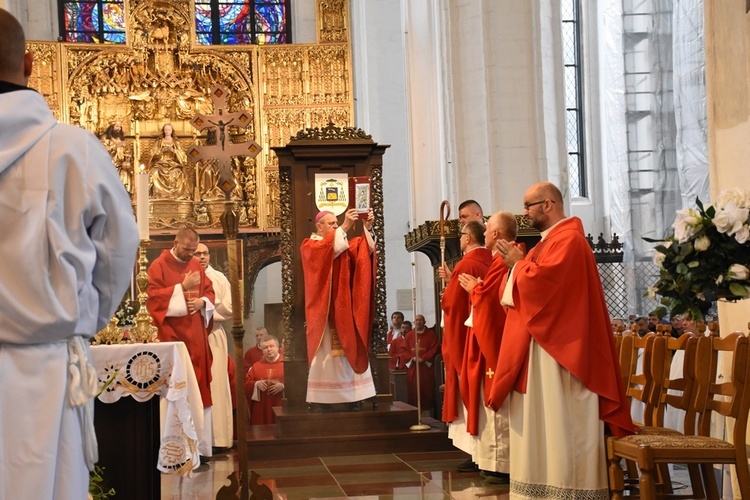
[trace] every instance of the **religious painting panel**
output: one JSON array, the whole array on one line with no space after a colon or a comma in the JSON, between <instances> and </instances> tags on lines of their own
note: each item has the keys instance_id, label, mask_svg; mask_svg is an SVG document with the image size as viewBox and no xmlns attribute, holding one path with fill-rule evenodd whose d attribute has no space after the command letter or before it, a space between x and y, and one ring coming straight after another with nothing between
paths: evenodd
<instances>
[{"instance_id":1,"label":"religious painting panel","mask_svg":"<svg viewBox=\"0 0 750 500\"><path fill-rule=\"evenodd\" d=\"M275 153L270 149L279 146L285 146L294 135L299 131L305 128L309 122L304 108L267 108L264 113L265 123L264 151L265 159L265 163L267 167L274 167L278 166L278 161Z\"/></svg>"},{"instance_id":2,"label":"religious painting panel","mask_svg":"<svg viewBox=\"0 0 750 500\"><path fill-rule=\"evenodd\" d=\"M260 52L259 61L261 77L263 84L263 106L294 105L301 105L306 103L306 87L305 83L308 73L305 47L265 47Z\"/></svg>"},{"instance_id":3,"label":"religious painting panel","mask_svg":"<svg viewBox=\"0 0 750 500\"><path fill-rule=\"evenodd\" d=\"M349 76L350 57L348 45L331 45L311 46L309 53L309 104L346 104L350 103L351 83Z\"/></svg>"},{"instance_id":4,"label":"religious painting panel","mask_svg":"<svg viewBox=\"0 0 750 500\"><path fill-rule=\"evenodd\" d=\"M318 0L318 43L324 43L349 42L349 23L348 0Z\"/></svg>"}]
</instances>

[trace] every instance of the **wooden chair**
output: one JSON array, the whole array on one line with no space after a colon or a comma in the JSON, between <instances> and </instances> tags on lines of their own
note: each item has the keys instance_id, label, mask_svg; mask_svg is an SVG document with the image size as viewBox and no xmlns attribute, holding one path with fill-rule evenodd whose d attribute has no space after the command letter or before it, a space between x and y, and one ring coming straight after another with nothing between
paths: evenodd
<instances>
[{"instance_id":1,"label":"wooden chair","mask_svg":"<svg viewBox=\"0 0 750 500\"><path fill-rule=\"evenodd\" d=\"M626 335L622 338L620 361L625 391L630 405L634 399L644 404L642 422L636 425L652 425L657 401L651 396L655 392L660 392L664 377L661 371L654 376L653 372L652 351L655 334L650 332L643 337L639 337L636 332L637 328L634 324L631 335ZM642 368L638 374L638 367Z\"/></svg>"},{"instance_id":2,"label":"wooden chair","mask_svg":"<svg viewBox=\"0 0 750 500\"><path fill-rule=\"evenodd\" d=\"M640 471L639 483L641 498L650 500L656 498L656 484L654 472L658 464L667 463L699 464L703 479L703 484L708 498L719 498L712 464L736 464L737 477L743 498L750 498L750 473L747 462L746 431L750 401L750 386L748 380L750 361L750 348L747 337L740 333L733 333L723 339L713 335L698 338L696 357L696 376L697 388L691 402L699 417L696 435L669 434L659 435L640 434L621 438L609 438L607 444L610 486L613 499L621 499L624 486L623 473L618 463L622 458L635 461ZM714 412L735 419L732 443L709 436L711 417ZM716 383L718 352L732 353L731 382Z\"/></svg>"}]
</instances>

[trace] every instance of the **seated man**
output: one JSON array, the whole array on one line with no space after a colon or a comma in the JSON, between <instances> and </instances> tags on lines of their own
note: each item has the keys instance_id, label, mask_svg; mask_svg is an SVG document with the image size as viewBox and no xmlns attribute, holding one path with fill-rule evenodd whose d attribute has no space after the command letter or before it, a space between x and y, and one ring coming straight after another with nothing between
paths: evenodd
<instances>
[{"instance_id":1,"label":"seated man","mask_svg":"<svg viewBox=\"0 0 750 500\"><path fill-rule=\"evenodd\" d=\"M263 351L261 347L261 340L268 335L267 329L264 327L260 327L255 330L254 337L255 335L256 344L248 349L247 350L244 355L244 371L245 375L247 372L254 363L263 359Z\"/></svg>"},{"instance_id":2,"label":"seated man","mask_svg":"<svg viewBox=\"0 0 750 500\"><path fill-rule=\"evenodd\" d=\"M274 336L268 335L262 339L260 343L265 358L253 364L247 373L245 381L245 389L248 402L250 425L275 423L274 406L281 406L283 397L284 385L284 370L283 357L279 352L279 340Z\"/></svg>"}]
</instances>

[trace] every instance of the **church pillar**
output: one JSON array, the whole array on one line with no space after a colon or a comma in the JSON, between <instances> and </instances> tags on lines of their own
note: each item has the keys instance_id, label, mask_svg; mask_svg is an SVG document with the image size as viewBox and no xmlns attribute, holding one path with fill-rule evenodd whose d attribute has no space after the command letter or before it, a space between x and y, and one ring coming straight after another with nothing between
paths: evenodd
<instances>
[{"instance_id":1,"label":"church pillar","mask_svg":"<svg viewBox=\"0 0 750 500\"><path fill-rule=\"evenodd\" d=\"M734 187L740 187L750 191L750 180L748 162L750 155L750 112L748 105L750 98L748 87L748 64L750 60L747 6L745 0L727 0L719 2L709 0L704 3L705 15L706 67L706 100L708 119L709 164L711 195L713 201L724 190ZM737 330L747 334L750 317L750 299L734 303L719 303L719 320L722 336ZM736 479L732 477L732 488L735 499L740 497ZM727 419L727 434L731 435L734 423ZM729 489L725 485L723 498L728 498ZM723 366L725 374L729 367Z\"/></svg>"},{"instance_id":2,"label":"church pillar","mask_svg":"<svg viewBox=\"0 0 750 500\"><path fill-rule=\"evenodd\" d=\"M750 60L748 19L744 0L729 0L720 2L705 1L706 73L710 180L712 200L724 190L735 187L742 187L750 192L750 180L748 162L750 155L750 112L748 106L750 95L748 88L748 64ZM719 303L720 323L722 332L727 333L738 330L746 333L750 319L750 300L733 304Z\"/></svg>"}]
</instances>

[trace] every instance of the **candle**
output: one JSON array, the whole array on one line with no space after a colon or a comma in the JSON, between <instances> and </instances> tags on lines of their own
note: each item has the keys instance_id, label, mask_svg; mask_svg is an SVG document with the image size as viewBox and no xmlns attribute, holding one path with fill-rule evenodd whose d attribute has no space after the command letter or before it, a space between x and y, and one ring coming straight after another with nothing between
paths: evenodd
<instances>
[{"instance_id":1,"label":"candle","mask_svg":"<svg viewBox=\"0 0 750 500\"><path fill-rule=\"evenodd\" d=\"M148 175L143 164L141 164L137 174L136 195L136 211L139 236L141 240L149 240L149 208L148 185Z\"/></svg>"}]
</instances>

